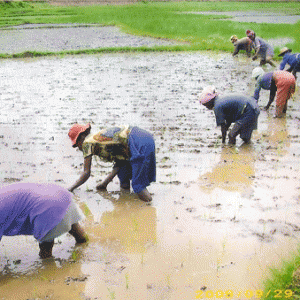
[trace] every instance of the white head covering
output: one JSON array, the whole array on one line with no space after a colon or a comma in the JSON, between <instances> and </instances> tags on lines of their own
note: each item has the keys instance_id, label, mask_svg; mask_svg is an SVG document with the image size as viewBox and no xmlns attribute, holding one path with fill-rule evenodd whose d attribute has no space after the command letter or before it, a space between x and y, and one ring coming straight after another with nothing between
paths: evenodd
<instances>
[{"instance_id":1,"label":"white head covering","mask_svg":"<svg viewBox=\"0 0 300 300\"><path fill-rule=\"evenodd\" d=\"M255 78L256 79L260 76L264 74L264 70L260 67L257 67L253 69L252 74L252 78Z\"/></svg>"}]
</instances>

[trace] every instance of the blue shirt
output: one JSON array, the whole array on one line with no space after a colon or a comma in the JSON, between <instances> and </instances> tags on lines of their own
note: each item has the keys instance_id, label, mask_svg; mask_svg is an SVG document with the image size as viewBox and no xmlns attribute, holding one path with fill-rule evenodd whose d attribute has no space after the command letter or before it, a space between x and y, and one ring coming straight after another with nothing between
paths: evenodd
<instances>
[{"instance_id":1,"label":"blue shirt","mask_svg":"<svg viewBox=\"0 0 300 300\"><path fill-rule=\"evenodd\" d=\"M249 105L255 110L259 110L256 101L252 97L238 94L232 94L230 95L218 96L215 98L214 111L217 125L225 124L229 125L239 120L240 120L247 105Z\"/></svg>"},{"instance_id":2,"label":"blue shirt","mask_svg":"<svg viewBox=\"0 0 300 300\"><path fill-rule=\"evenodd\" d=\"M255 87L254 95L254 99L258 100L259 99L259 95L261 88L266 90L270 90L271 88L271 84L273 73L274 72L268 72L270 73L266 73L258 77L257 80Z\"/></svg>"},{"instance_id":3,"label":"blue shirt","mask_svg":"<svg viewBox=\"0 0 300 300\"><path fill-rule=\"evenodd\" d=\"M290 65L293 69L300 60L300 54L298 53L292 54L288 52L283 57L283 59L281 63L280 64L279 68L280 70L284 70L286 64Z\"/></svg>"}]
</instances>

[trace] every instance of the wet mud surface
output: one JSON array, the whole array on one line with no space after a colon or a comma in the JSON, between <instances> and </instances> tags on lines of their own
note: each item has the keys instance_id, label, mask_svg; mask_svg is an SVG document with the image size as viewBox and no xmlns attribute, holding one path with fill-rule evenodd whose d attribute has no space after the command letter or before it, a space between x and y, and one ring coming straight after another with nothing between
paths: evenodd
<instances>
[{"instance_id":1,"label":"wet mud surface","mask_svg":"<svg viewBox=\"0 0 300 300\"><path fill-rule=\"evenodd\" d=\"M288 258L292 250L296 250L300 235L299 162L300 155L299 90L296 91L295 100L290 100L286 118L273 120L274 106L267 112L261 110L258 129L254 133L251 145L243 145L239 139L235 148L222 147L220 140L220 128L216 127L214 114L198 104L197 94L208 84L215 84L222 93L238 92L252 95L254 83L251 79L252 69L258 64L242 55L234 60L229 54L214 55L204 52L189 53L110 54L86 56L74 56L0 61L0 94L1 104L0 125L0 184L8 184L14 182L55 182L67 188L77 179L82 170L82 154L72 148L67 134L72 122L92 122L92 132L103 126L128 123L148 130L155 136L157 153L157 182L148 187L154 199L150 206L142 202L132 193L120 192L118 180L114 180L105 192L96 192L95 186L111 170L111 164L93 160L92 177L75 194L75 199L87 217L83 223L90 238L89 245L76 246L69 235L60 236L54 247L54 258L42 261L38 256L38 243L31 237L3 237L0 246L0 299L194 299L199 291L233 291L232 299L249 299L249 291L254 292L261 287L261 279L268 274L268 267L280 265L281 259ZM268 101L268 91L262 91L259 104L263 107Z\"/></svg>"},{"instance_id":2,"label":"wet mud surface","mask_svg":"<svg viewBox=\"0 0 300 300\"><path fill-rule=\"evenodd\" d=\"M80 24L24 24L26 25L8 26L0 29L0 40L2 41L0 45L0 53L12 54L30 51L36 51L53 52L69 50L81 50L101 48L122 47L143 47L164 46L180 44L180 42L162 39L157 39L149 37L134 36L121 31L118 27L89 24L84 25Z\"/></svg>"},{"instance_id":3,"label":"wet mud surface","mask_svg":"<svg viewBox=\"0 0 300 300\"><path fill-rule=\"evenodd\" d=\"M290 15L282 14L275 12L271 12L249 11L229 11L225 12L207 11L205 12L188 12L191 13L196 14L219 15L224 15L230 17L230 19L225 19L223 20L228 20L240 22L266 23L289 24L293 24L297 23L300 19L300 15Z\"/></svg>"}]
</instances>

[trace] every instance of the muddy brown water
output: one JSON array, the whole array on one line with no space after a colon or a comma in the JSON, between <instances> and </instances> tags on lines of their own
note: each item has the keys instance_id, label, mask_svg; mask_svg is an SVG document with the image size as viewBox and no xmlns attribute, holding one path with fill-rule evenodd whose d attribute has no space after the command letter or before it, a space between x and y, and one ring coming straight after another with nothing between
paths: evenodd
<instances>
[{"instance_id":1,"label":"muddy brown water","mask_svg":"<svg viewBox=\"0 0 300 300\"><path fill-rule=\"evenodd\" d=\"M232 295L231 299L250 299L261 287L262 279L269 274L269 266L279 266L282 259L286 259L297 249L300 232L299 175L300 140L299 131L299 89L294 100L290 100L286 118L273 120L274 105L269 112L261 111L258 130L254 132L252 144L244 146L239 139L235 148L222 147L220 143L220 129L216 127L214 114L199 105L197 95L206 84L215 84L221 93L237 92L252 95L254 83L250 76L252 69L258 64L241 55L236 60L227 54L214 55L206 52L185 53L109 54L86 56L74 56L0 61L0 93L1 105L0 124L0 184L16 182L55 182L67 188L78 178L82 169L82 154L72 148L67 135L69 128L74 121L82 123L91 122L93 131L103 126L128 123L139 126L151 132L155 136L157 152L157 182L148 187L154 198L151 205L143 204L133 193L121 193L117 178L110 184L107 192L96 192L95 185L110 171L111 165L93 160L92 178L75 192L75 199L86 215L84 226L90 238L89 245L77 246L68 234L56 240L53 259L41 260L38 256L38 243L31 237L3 237L0 244L0 299L196 299L217 292ZM262 90L259 105L265 105L269 94Z\"/></svg>"}]
</instances>

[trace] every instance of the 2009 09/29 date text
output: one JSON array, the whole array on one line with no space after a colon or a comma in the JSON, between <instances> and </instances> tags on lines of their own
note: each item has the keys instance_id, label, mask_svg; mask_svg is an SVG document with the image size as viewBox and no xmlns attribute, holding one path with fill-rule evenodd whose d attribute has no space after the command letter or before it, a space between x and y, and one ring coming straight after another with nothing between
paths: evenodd
<instances>
[{"instance_id":1,"label":"2009 09/29 date text","mask_svg":"<svg viewBox=\"0 0 300 300\"><path fill-rule=\"evenodd\" d=\"M278 289L276 290L270 290L265 292L262 290L247 290L238 292L234 292L231 290L218 290L214 291L210 290L202 291L204 290L197 290L196 293L195 299L223 298L228 299L233 299L239 297L244 297L248 299L254 298L259 299L263 297L266 298L271 297L277 299L287 299L292 297L293 295L293 291L288 289L286 290L282 290Z\"/></svg>"}]
</instances>

